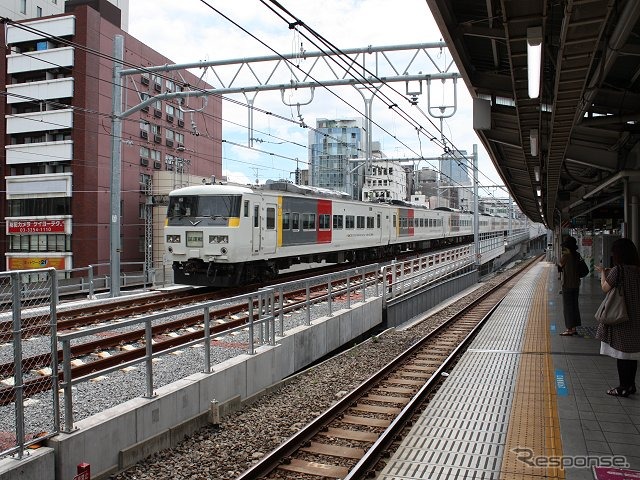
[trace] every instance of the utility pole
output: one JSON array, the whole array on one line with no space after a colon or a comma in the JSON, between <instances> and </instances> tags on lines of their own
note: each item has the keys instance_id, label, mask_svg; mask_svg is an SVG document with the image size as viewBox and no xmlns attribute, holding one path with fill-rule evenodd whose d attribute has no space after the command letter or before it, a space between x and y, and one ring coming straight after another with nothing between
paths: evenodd
<instances>
[{"instance_id":1,"label":"utility pole","mask_svg":"<svg viewBox=\"0 0 640 480\"><path fill-rule=\"evenodd\" d=\"M110 297L116 297L120 296L120 264L121 242L120 236L121 218L121 163L122 147L121 143L122 129L122 80L121 71L123 67L124 45L124 37L120 35L114 35L113 91L111 153L111 182L110 186L111 192L110 198L111 216L110 220L111 224L110 232L111 282Z\"/></svg>"}]
</instances>

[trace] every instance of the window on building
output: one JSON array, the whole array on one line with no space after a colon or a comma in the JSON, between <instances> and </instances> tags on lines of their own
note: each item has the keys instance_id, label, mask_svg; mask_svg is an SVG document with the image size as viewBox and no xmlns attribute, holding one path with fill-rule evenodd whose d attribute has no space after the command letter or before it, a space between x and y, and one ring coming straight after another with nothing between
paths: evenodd
<instances>
[{"instance_id":1,"label":"window on building","mask_svg":"<svg viewBox=\"0 0 640 480\"><path fill-rule=\"evenodd\" d=\"M146 147L140 147L140 157L149 158L150 154L150 149Z\"/></svg>"},{"instance_id":2,"label":"window on building","mask_svg":"<svg viewBox=\"0 0 640 480\"><path fill-rule=\"evenodd\" d=\"M21 14L25 14L27 13L27 9L26 0L20 0L20 12Z\"/></svg>"}]
</instances>

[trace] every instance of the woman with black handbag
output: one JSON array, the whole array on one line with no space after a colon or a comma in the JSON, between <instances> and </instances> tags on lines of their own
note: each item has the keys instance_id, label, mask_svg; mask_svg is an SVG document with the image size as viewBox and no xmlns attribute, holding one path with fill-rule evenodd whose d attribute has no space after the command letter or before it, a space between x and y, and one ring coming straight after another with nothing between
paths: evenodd
<instances>
[{"instance_id":1,"label":"woman with black handbag","mask_svg":"<svg viewBox=\"0 0 640 480\"><path fill-rule=\"evenodd\" d=\"M607 391L608 395L626 397L636 392L635 380L638 360L640 356L640 259L637 248L630 239L622 238L615 241L612 246L613 268L607 270L601 265L596 267L597 271L601 272L601 287L605 293L621 285L629 320L613 325L598 324L596 338L601 340L601 354L607 355L617 359L617 366L620 385Z\"/></svg>"},{"instance_id":2,"label":"woman with black handbag","mask_svg":"<svg viewBox=\"0 0 640 480\"><path fill-rule=\"evenodd\" d=\"M579 265L580 257L577 251L577 240L571 236L566 236L562 243L563 253L557 265L562 275L561 279L563 307L563 312L566 330L559 334L563 336L570 336L577 335L577 327L581 325L581 319L579 307L579 292L580 284Z\"/></svg>"}]
</instances>

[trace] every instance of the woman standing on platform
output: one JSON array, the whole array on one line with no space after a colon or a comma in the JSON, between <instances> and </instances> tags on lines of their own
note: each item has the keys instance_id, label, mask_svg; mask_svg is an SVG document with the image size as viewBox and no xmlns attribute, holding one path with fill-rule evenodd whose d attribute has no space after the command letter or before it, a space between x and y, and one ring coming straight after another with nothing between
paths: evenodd
<instances>
[{"instance_id":1,"label":"woman standing on platform","mask_svg":"<svg viewBox=\"0 0 640 480\"><path fill-rule=\"evenodd\" d=\"M601 287L605 293L616 287L621 283L625 299L629 320L616 325L610 325L598 324L596 338L602 341L600 353L617 359L617 366L620 385L607 391L608 395L626 397L636 392L635 378L637 370L637 364L640 357L640 258L637 248L631 240L626 238L622 238L615 241L612 246L613 268L609 269L601 265L595 268L601 273Z\"/></svg>"},{"instance_id":2,"label":"woman standing on platform","mask_svg":"<svg viewBox=\"0 0 640 480\"><path fill-rule=\"evenodd\" d=\"M577 242L575 238L571 236L567 236L562 243L563 253L558 264L559 269L562 273L562 279L561 283L562 287L563 311L566 330L559 335L568 336L577 335L576 327L581 325L581 319L578 300L580 283L578 268L580 257L577 251Z\"/></svg>"}]
</instances>

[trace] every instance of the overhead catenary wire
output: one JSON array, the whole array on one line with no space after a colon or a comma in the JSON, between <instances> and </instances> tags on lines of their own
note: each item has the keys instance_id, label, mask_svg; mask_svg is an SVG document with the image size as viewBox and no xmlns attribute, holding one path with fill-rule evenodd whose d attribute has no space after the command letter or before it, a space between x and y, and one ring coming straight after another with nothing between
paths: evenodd
<instances>
[{"instance_id":1,"label":"overhead catenary wire","mask_svg":"<svg viewBox=\"0 0 640 480\"><path fill-rule=\"evenodd\" d=\"M329 92L355 111L366 118L368 117L361 112L361 111L346 101L307 72L305 72L300 67L273 48L223 13L211 5L205 0L199 0L204 4L214 11L216 13L250 36L277 55L287 63L304 72L306 76L325 88ZM421 157L422 155L414 150L405 143L397 139L397 137L389 132L383 127L376 122L371 121L382 130L394 138L417 156ZM426 131L422 125L414 120L411 116L407 115L403 118L410 123L415 122L414 126L419 133L422 131ZM303 25L308 29L310 28L300 20L289 14L291 16L296 20L288 23L289 28L292 29ZM439 173L455 183L463 189L470 189L470 187L456 182L443 172L436 168ZM351 58L349 64L348 62L347 68L339 64L337 64L349 74L350 74L352 69L351 65L355 63ZM332 51L339 57L347 56L334 46L331 46ZM326 54L324 50L306 36L305 36L312 44L322 52ZM437 143L439 139L434 135L430 135L428 140ZM398 107L395 103L387 104L388 107L394 109ZM365 84L373 85L371 81L363 77L365 81ZM468 161L469 159L458 150L459 154ZM388 86L388 84L376 76L380 82ZM283 17L275 12L280 18L286 21L288 21ZM265 0L261 0L262 3L266 5ZM358 63L358 67L365 67L359 64ZM442 143L442 147L446 147L446 145ZM443 133L439 130L438 128L438 133ZM429 122L433 123L429 118ZM331 55L330 58L334 59ZM272 2L276 4L278 2ZM404 113L401 109L400 111Z\"/></svg>"},{"instance_id":2,"label":"overhead catenary wire","mask_svg":"<svg viewBox=\"0 0 640 480\"><path fill-rule=\"evenodd\" d=\"M107 55L101 54L99 55L103 57L104 58L109 58L111 59L112 57ZM273 115L273 113L262 110L262 112L270 115ZM246 104L244 104L241 102L234 101L234 103L237 103L241 105L246 106ZM84 49L91 52L92 53L96 53L96 51L89 49ZM417 128L417 129L420 135L420 133L422 128L421 126ZM279 117L282 118L284 120L290 121L291 120L285 117ZM401 143L407 147L412 151L414 151L402 142L399 143ZM416 154L418 157L422 157L421 152L420 154ZM257 111L261 111L260 109L253 108ZM307 148L299 144L297 145L302 147L303 148ZM270 155L272 155L268 152L262 152ZM394 138L396 138L396 136L394 135L390 135ZM288 157L282 156L283 158L287 158ZM176 80L172 78L171 81ZM97 112L97 114L102 114L99 112ZM340 143L340 139L335 139L339 141ZM440 170L437 168L435 168L435 170ZM103 114L103 115L108 116L107 114ZM131 120L134 121L138 121L137 119L135 120ZM395 106L393 105L389 106L391 107ZM167 77L163 77L161 78L165 78ZM138 92L136 91L136 93L140 93ZM302 163L306 163L308 162L304 162ZM441 174L444 172L440 172ZM225 98L226 100L226 97L222 97ZM362 151L361 149L358 150ZM292 161L292 158L288 158L291 159ZM356 111L358 111L357 108ZM333 137L334 139L336 138L334 137ZM74 42L69 42L72 43ZM316 129L311 129L314 130Z\"/></svg>"}]
</instances>

